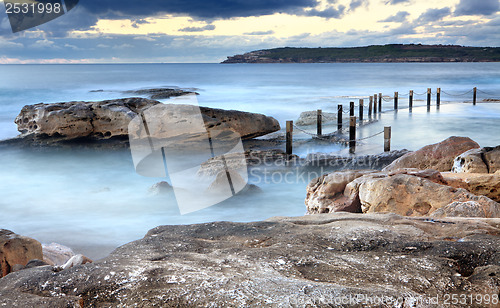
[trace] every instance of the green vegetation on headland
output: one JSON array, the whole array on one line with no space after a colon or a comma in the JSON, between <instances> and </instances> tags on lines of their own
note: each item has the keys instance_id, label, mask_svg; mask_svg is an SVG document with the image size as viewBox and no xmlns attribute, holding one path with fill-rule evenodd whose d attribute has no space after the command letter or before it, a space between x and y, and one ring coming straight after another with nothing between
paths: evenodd
<instances>
[{"instance_id":1,"label":"green vegetation on headland","mask_svg":"<svg viewBox=\"0 0 500 308\"><path fill-rule=\"evenodd\" d=\"M376 45L364 47L340 48L296 48L288 47L254 51L239 55L229 57L221 63L340 63L387 62L500 62L500 47L468 47L452 45L391 44L392 45Z\"/></svg>"}]
</instances>

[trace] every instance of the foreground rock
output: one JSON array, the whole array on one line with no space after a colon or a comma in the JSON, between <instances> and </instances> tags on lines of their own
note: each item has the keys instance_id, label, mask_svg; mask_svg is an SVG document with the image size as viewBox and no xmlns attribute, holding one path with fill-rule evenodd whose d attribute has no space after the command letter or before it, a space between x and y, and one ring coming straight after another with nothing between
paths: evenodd
<instances>
[{"instance_id":1,"label":"foreground rock","mask_svg":"<svg viewBox=\"0 0 500 308\"><path fill-rule=\"evenodd\" d=\"M472 217L485 217L489 218L500 217L500 204L485 196L472 194L467 188L475 192L480 192L479 186L469 185L460 179L454 179L451 185L437 170L399 169L395 172L353 171L335 172L315 179L307 186L307 194L305 202L309 214L343 211L358 213L388 212L408 216L428 216L454 202L461 202L462 211L458 216L464 216L468 213ZM438 213L439 217L452 216L458 211L452 210L456 204L448 210L443 210ZM494 187L498 187L498 179L493 179ZM463 207L472 206L469 212ZM489 191L496 190L486 187ZM471 201L475 203L466 203Z\"/></svg>"},{"instance_id":2,"label":"foreground rock","mask_svg":"<svg viewBox=\"0 0 500 308\"><path fill-rule=\"evenodd\" d=\"M477 149L473 149L465 152L455 158L452 170L452 172L461 173L463 172L468 173L494 173L500 170L500 146L494 147L496 148L488 147Z\"/></svg>"},{"instance_id":3,"label":"foreground rock","mask_svg":"<svg viewBox=\"0 0 500 308\"><path fill-rule=\"evenodd\" d=\"M359 214L337 213L293 218L275 218L264 222L244 223L221 222L179 226L164 226L153 229L143 239L124 245L102 260L55 273L48 267L33 268L11 274L0 280L0 306L15 307L175 307L301 307L312 306L327 307L429 307L429 301L438 301L435 307L442 306L445 294L498 294L500 283L500 236L500 219L446 219L440 220L405 218L392 214ZM446 306L451 307L481 307L481 303L469 303ZM369 301L378 299L385 301L384 305L370 305ZM357 302L344 302L350 298L357 298Z\"/></svg>"},{"instance_id":4,"label":"foreground rock","mask_svg":"<svg viewBox=\"0 0 500 308\"><path fill-rule=\"evenodd\" d=\"M456 173L446 172L442 174L444 180L449 186L457 188L461 188L465 189L470 192L477 195L483 195L497 202L500 202L500 173L491 174L475 173Z\"/></svg>"},{"instance_id":5,"label":"foreground rock","mask_svg":"<svg viewBox=\"0 0 500 308\"><path fill-rule=\"evenodd\" d=\"M14 268L20 269L27 265L29 261L34 259L41 260L43 259L42 246L39 242L31 238L18 235L8 230L0 229L0 278L12 272Z\"/></svg>"},{"instance_id":6,"label":"foreground rock","mask_svg":"<svg viewBox=\"0 0 500 308\"><path fill-rule=\"evenodd\" d=\"M127 98L123 99L109 100L97 102L72 102L48 104L25 105L15 121L22 136L35 142L48 143L62 141L85 139L100 140L108 140L112 138L128 138L128 128L130 121L139 114L152 107L161 104L160 102L143 98ZM207 128L217 128L229 130L237 133L244 139L253 138L280 130L279 122L273 118L264 115L237 111L200 107L204 123ZM169 138L174 138L173 134L176 122L183 123L186 119L182 115L192 115L194 106L188 105L179 105L165 104L166 113L174 114L178 117L171 121L172 127L168 127ZM187 132L186 131L178 132L179 136Z\"/></svg>"},{"instance_id":7,"label":"foreground rock","mask_svg":"<svg viewBox=\"0 0 500 308\"><path fill-rule=\"evenodd\" d=\"M382 170L387 171L394 171L401 168L416 168L421 170L430 169L434 169L442 172L451 171L455 157L469 150L481 147L478 144L469 138L465 137L457 137L453 136L439 143L426 146L414 152L409 153L401 157Z\"/></svg>"}]
</instances>

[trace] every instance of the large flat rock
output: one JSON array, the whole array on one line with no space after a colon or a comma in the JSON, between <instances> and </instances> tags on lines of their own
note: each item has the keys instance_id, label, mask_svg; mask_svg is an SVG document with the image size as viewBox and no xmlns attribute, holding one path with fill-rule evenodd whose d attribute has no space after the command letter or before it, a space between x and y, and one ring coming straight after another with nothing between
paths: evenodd
<instances>
[{"instance_id":1,"label":"large flat rock","mask_svg":"<svg viewBox=\"0 0 500 308\"><path fill-rule=\"evenodd\" d=\"M333 213L292 218L274 218L263 222L245 223L221 222L179 226L163 226L150 230L144 238L118 248L108 257L94 263L79 266L56 273L49 267L33 268L10 274L0 280L0 306L21 307L29 305L39 307L304 307L429 307L428 302L437 299L442 307L447 294L481 294L498 295L500 283L500 219L479 219L448 218L440 219L402 217L394 214L366 214ZM446 307L483 307L475 301L463 305L457 304ZM384 300L386 305L368 305L370 300Z\"/></svg>"},{"instance_id":2,"label":"large flat rock","mask_svg":"<svg viewBox=\"0 0 500 308\"><path fill-rule=\"evenodd\" d=\"M156 115L160 109L162 117L167 117L168 127L164 127L165 134L157 137L164 138L176 138L186 135L186 129L178 130L179 125L185 128L185 122L192 120L193 114L200 112L206 129L228 130L236 133L243 139L249 139L264 135L280 130L280 125L276 119L260 114L231 110L226 110L188 105L176 104L163 104L157 101L144 98L126 98L94 102L69 102L46 104L42 103L24 106L15 121L23 139L36 143L45 144L62 141L88 139L93 140L109 140L113 138L123 139L128 137L128 130L131 120L154 106Z\"/></svg>"}]
</instances>

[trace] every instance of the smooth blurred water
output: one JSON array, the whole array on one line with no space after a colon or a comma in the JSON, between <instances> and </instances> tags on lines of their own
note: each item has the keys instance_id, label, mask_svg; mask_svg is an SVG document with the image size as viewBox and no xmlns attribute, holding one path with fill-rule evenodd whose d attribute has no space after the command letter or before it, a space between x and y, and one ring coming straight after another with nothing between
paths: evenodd
<instances>
[{"instance_id":1,"label":"smooth blurred water","mask_svg":"<svg viewBox=\"0 0 500 308\"><path fill-rule=\"evenodd\" d=\"M131 96L121 91L164 86L177 86L183 88L197 88L199 105L263 113L277 118L283 128L286 120L296 120L302 111L321 109L325 112L336 112L338 104L346 104L379 92L391 97L396 90L401 95L399 112L391 111L394 103L384 101L384 113L376 116L377 122L359 128L357 137L362 138L379 132L386 126L392 126L392 149L406 148L412 150L454 135L471 137L483 146L500 145L500 104L479 102L477 106L463 102L471 101L472 93L456 96L478 86L478 99L500 97L500 63L448 63L444 64L258 64L252 65L185 64L85 65L0 65L0 140L17 135L13 121L23 106L29 104L79 100L100 100ZM278 183L257 183L263 190L263 194L232 199L204 210L187 215L180 215L174 196L154 196L148 193L149 186L163 179L145 178L135 174L129 151L125 150L37 149L28 150L0 147L0 226L45 242L60 242L96 258L104 256L114 247L143 236L149 229L162 224L183 224L222 220L241 221L259 220L278 215L304 215L305 186L309 180L285 181ZM294 137L298 142L294 152L303 157L312 152L331 152L343 150L341 146L327 143L304 142L311 137L298 131ZM442 105L437 111L434 100L429 113L425 106L425 95L415 95L415 107L410 114L406 97L409 90L422 94L429 88L443 88ZM379 135L358 144L357 153L382 153L383 136ZM328 125L322 130L326 133L336 130L336 125ZM258 182L254 176L251 181Z\"/></svg>"}]
</instances>

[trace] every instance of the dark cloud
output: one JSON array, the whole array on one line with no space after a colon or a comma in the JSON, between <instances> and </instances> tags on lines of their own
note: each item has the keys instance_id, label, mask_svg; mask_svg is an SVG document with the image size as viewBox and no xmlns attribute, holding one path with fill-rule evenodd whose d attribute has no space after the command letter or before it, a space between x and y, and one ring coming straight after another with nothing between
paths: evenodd
<instances>
[{"instance_id":1,"label":"dark cloud","mask_svg":"<svg viewBox=\"0 0 500 308\"><path fill-rule=\"evenodd\" d=\"M119 1L113 0L88 0L80 1L79 5L84 7L92 13L101 16L116 18L120 18L155 16L165 14L177 14L186 15L201 19L210 19L253 16L268 15L279 12L289 12L308 7L314 7L318 4L318 0L253 0L249 1L235 0L153 0L143 1L123 0Z\"/></svg>"},{"instance_id":2,"label":"dark cloud","mask_svg":"<svg viewBox=\"0 0 500 308\"><path fill-rule=\"evenodd\" d=\"M312 9L312 10L305 11L302 13L300 13L296 15L314 16L326 18L340 18L344 15L346 7L342 5L341 5L337 7L331 7L327 9L323 10Z\"/></svg>"},{"instance_id":3,"label":"dark cloud","mask_svg":"<svg viewBox=\"0 0 500 308\"><path fill-rule=\"evenodd\" d=\"M215 25L205 25L207 26L199 27L188 27L180 29L177 31L186 32L200 32L209 30L213 30L215 29Z\"/></svg>"},{"instance_id":4,"label":"dark cloud","mask_svg":"<svg viewBox=\"0 0 500 308\"><path fill-rule=\"evenodd\" d=\"M394 4L404 3L408 3L412 0L390 0L385 3L387 4L391 4L395 5Z\"/></svg>"},{"instance_id":5,"label":"dark cloud","mask_svg":"<svg viewBox=\"0 0 500 308\"><path fill-rule=\"evenodd\" d=\"M461 0L459 4L456 7L455 11L455 15L491 15L499 11L500 11L500 0Z\"/></svg>"},{"instance_id":6,"label":"dark cloud","mask_svg":"<svg viewBox=\"0 0 500 308\"><path fill-rule=\"evenodd\" d=\"M244 33L244 35L257 35L255 36L264 35L271 35L275 33L273 30L268 30L270 31L259 31Z\"/></svg>"},{"instance_id":7,"label":"dark cloud","mask_svg":"<svg viewBox=\"0 0 500 308\"><path fill-rule=\"evenodd\" d=\"M451 14L451 9L447 7L440 9L428 9L425 13L421 14L419 18L418 19L419 22L424 22L422 23L429 22L433 22L438 21Z\"/></svg>"},{"instance_id":8,"label":"dark cloud","mask_svg":"<svg viewBox=\"0 0 500 308\"><path fill-rule=\"evenodd\" d=\"M411 14L405 11L399 11L397 14L389 17L384 20L380 21L381 22L398 22L400 23L406 21L407 17Z\"/></svg>"}]
</instances>

